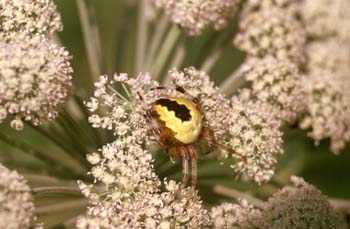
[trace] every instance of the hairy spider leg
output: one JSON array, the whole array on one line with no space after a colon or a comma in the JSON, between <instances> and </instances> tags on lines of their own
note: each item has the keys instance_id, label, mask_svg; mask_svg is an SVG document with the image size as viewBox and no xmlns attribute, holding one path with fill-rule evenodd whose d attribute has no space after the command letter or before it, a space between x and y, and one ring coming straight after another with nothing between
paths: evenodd
<instances>
[{"instance_id":1,"label":"hairy spider leg","mask_svg":"<svg viewBox=\"0 0 350 229\"><path fill-rule=\"evenodd\" d=\"M181 192L186 186L188 182L189 168L189 157L187 147L183 146L178 147L180 148L182 160L183 168L183 175L180 188L179 187L178 193L181 194Z\"/></svg>"},{"instance_id":2,"label":"hairy spider leg","mask_svg":"<svg viewBox=\"0 0 350 229\"><path fill-rule=\"evenodd\" d=\"M240 154L233 149L217 142L217 141L213 132L210 128L203 126L199 138L200 141L206 141L212 146L218 149L226 150L226 151L239 158L242 160L246 160L246 158L244 155Z\"/></svg>"},{"instance_id":3,"label":"hairy spider leg","mask_svg":"<svg viewBox=\"0 0 350 229\"><path fill-rule=\"evenodd\" d=\"M147 123L149 127L149 130L153 135L156 139L158 143L159 141L160 143L161 135L160 129L158 124L153 118L151 113L146 110L148 110L148 104L145 103L143 98L141 94L138 91L137 93L141 102L141 104L144 110L146 111L144 116Z\"/></svg>"},{"instance_id":4,"label":"hairy spider leg","mask_svg":"<svg viewBox=\"0 0 350 229\"><path fill-rule=\"evenodd\" d=\"M197 183L197 153L195 149L191 144L188 148L191 158L191 180L191 189L189 195L190 199L195 191L195 190Z\"/></svg>"}]
</instances>

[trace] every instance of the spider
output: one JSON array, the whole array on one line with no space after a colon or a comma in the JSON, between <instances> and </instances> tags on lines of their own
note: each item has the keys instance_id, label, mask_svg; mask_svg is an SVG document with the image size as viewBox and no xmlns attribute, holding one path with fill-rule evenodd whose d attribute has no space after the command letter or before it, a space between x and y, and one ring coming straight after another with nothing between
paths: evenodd
<instances>
[{"instance_id":1,"label":"spider","mask_svg":"<svg viewBox=\"0 0 350 229\"><path fill-rule=\"evenodd\" d=\"M179 196L181 192L186 186L189 178L189 161L191 161L191 180L192 178L191 188L189 193L190 197L194 193L197 182L197 152L194 145L199 142L204 141L208 143L210 147L222 148L226 148L218 144L211 129L203 124L201 112L201 104L199 100L192 96L181 87L176 85L174 86L161 86L149 89L152 91L155 90L175 90L179 96L172 97L170 96L161 96L153 102L149 104L144 104L145 118L150 131L160 146L164 149L173 157L182 159L183 175L178 193ZM145 103L140 94L139 94L142 102Z\"/></svg>"}]
</instances>

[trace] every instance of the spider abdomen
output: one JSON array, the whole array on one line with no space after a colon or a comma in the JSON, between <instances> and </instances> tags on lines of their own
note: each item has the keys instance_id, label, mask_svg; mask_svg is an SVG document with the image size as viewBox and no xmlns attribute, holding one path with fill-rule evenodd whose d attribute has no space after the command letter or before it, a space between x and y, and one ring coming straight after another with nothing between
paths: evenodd
<instances>
[{"instance_id":1,"label":"spider abdomen","mask_svg":"<svg viewBox=\"0 0 350 229\"><path fill-rule=\"evenodd\" d=\"M166 145L170 143L166 142L173 142L176 146L176 144L180 144L184 145L191 144L197 141L202 129L202 123L200 111L196 108L194 104L188 100L183 98L174 98L170 97L160 99L155 102L152 107L152 112L159 123L159 124L165 128L161 128L162 135ZM171 131L165 131L165 129L169 129Z\"/></svg>"}]
</instances>

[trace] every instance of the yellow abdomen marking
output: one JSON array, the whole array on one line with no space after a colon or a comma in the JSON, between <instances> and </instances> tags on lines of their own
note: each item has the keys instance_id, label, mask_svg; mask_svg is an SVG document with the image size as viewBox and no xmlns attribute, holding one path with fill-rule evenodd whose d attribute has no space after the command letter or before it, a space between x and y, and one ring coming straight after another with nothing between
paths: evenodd
<instances>
[{"instance_id":1,"label":"yellow abdomen marking","mask_svg":"<svg viewBox=\"0 0 350 229\"><path fill-rule=\"evenodd\" d=\"M166 127L173 131L177 140L184 144L189 144L193 143L198 140L201 130L202 126L202 122L200 112L189 100L182 98L167 98L163 99L160 99L155 102L153 109L158 115L158 118L165 123Z\"/></svg>"}]
</instances>

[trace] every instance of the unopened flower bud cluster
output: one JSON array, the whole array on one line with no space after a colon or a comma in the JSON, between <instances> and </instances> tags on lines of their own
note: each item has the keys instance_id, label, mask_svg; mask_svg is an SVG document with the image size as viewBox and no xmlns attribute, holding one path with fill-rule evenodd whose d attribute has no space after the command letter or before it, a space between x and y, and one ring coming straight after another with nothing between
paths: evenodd
<instances>
[{"instance_id":1,"label":"unopened flower bud cluster","mask_svg":"<svg viewBox=\"0 0 350 229\"><path fill-rule=\"evenodd\" d=\"M299 69L300 65L305 61L304 49L306 40L306 35L300 20L298 20L295 6L298 4L298 0L266 0L262 1L250 0L245 2L239 23L240 30L234 40L236 46L247 53L247 59L242 68L242 76L248 83L251 88L241 91L239 97L243 97L262 104L265 108L264 109L270 110L270 116L274 116L284 124L293 124L296 120L305 109L304 94L301 84L302 75ZM245 68L246 64L250 68Z\"/></svg>"},{"instance_id":2,"label":"unopened flower bud cluster","mask_svg":"<svg viewBox=\"0 0 350 229\"><path fill-rule=\"evenodd\" d=\"M345 229L346 225L340 215L331 205L325 196L316 188L297 177L292 177L291 180L295 187L286 187L278 191L258 208L247 203L247 201L241 201L240 204L223 204L212 209L210 213L215 228L271 228L330 228L334 229L338 228Z\"/></svg>"}]
</instances>

